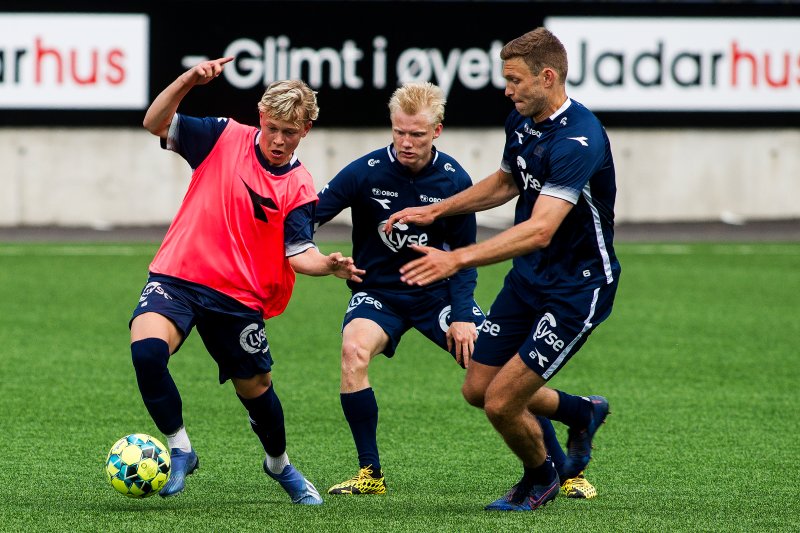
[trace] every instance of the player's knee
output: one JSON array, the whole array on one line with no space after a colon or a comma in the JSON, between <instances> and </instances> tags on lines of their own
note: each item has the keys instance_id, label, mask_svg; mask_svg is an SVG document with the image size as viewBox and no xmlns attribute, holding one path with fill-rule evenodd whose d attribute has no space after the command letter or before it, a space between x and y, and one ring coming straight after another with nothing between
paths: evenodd
<instances>
[{"instance_id":1,"label":"player's knee","mask_svg":"<svg viewBox=\"0 0 800 533\"><path fill-rule=\"evenodd\" d=\"M131 343L131 351L133 366L138 374L146 373L147 374L159 373L166 370L169 357L169 347L166 341L156 338L147 338Z\"/></svg>"},{"instance_id":2,"label":"player's knee","mask_svg":"<svg viewBox=\"0 0 800 533\"><path fill-rule=\"evenodd\" d=\"M462 385L461 391L463 396L467 403L475 407L480 408L484 407L484 390L478 390L467 382Z\"/></svg>"},{"instance_id":3,"label":"player's knee","mask_svg":"<svg viewBox=\"0 0 800 533\"><path fill-rule=\"evenodd\" d=\"M369 352L357 343L353 342L345 342L342 346L342 350L341 357L342 369L344 373L356 373L365 370L369 364L370 356Z\"/></svg>"},{"instance_id":4,"label":"player's knee","mask_svg":"<svg viewBox=\"0 0 800 533\"><path fill-rule=\"evenodd\" d=\"M494 426L498 428L513 423L514 413L509 403L499 396L484 398L484 407L483 407L487 417Z\"/></svg>"}]
</instances>

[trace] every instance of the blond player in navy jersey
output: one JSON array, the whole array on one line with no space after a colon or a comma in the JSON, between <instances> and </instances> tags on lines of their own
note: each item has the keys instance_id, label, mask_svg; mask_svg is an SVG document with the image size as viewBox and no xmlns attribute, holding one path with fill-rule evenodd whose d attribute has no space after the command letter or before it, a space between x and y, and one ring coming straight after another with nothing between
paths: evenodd
<instances>
[{"instance_id":1,"label":"blond player in navy jersey","mask_svg":"<svg viewBox=\"0 0 800 533\"><path fill-rule=\"evenodd\" d=\"M568 425L568 453L561 472L568 478L579 476L590 460L593 437L609 412L608 403L602 396L579 397L548 388L544 385L573 357L591 333L610 314L620 274L620 266L612 246L616 187L614 167L608 136L594 114L566 95L567 55L562 43L546 28L538 28L507 43L501 51L506 90L515 107L505 122L506 144L499 170L465 191L434 205L406 209L392 215L383 228L389 233L396 224L426 225L440 218L490 209L517 197L514 226L481 243L450 251L421 246L414 247L424 256L401 267L402 279L413 286L428 285L464 269L513 259L513 265L487 319L499 328L496 336L480 335L462 390L467 402L483 409L491 423L523 465L523 477L505 495L486 506L487 510L514 511L536 510L555 498L559 490L559 474L548 456L537 414Z\"/></svg>"}]
</instances>

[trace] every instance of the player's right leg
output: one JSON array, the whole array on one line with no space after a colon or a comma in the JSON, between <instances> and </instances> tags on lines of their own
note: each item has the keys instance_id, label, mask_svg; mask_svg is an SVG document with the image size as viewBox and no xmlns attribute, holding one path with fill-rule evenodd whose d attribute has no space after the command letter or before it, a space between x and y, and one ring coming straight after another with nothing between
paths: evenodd
<instances>
[{"instance_id":1,"label":"player's right leg","mask_svg":"<svg viewBox=\"0 0 800 533\"><path fill-rule=\"evenodd\" d=\"M365 315L371 317L348 315L342 334L343 338L341 356L341 378L340 399L344 415L350 427L359 458L359 470L356 475L329 488L328 494L384 494L386 490L385 478L380 463L377 442L378 407L374 392L369 383L368 376L368 367L371 360L390 346L390 337L377 321L381 319L371 313L382 311L384 308L363 310ZM393 346L397 343L392 343L390 350L393 354Z\"/></svg>"},{"instance_id":2,"label":"player's right leg","mask_svg":"<svg viewBox=\"0 0 800 533\"><path fill-rule=\"evenodd\" d=\"M185 486L185 477L197 469L199 462L186 433L183 423L181 397L167 367L170 356L178 349L185 335L176 324L181 324L185 330L191 329L191 311L187 305L169 295L170 288L158 284L148 283L131 320L131 348L132 360L143 401L154 422L161 432L166 435L171 457L171 472L169 482L158 492L163 498L182 492Z\"/></svg>"},{"instance_id":3,"label":"player's right leg","mask_svg":"<svg viewBox=\"0 0 800 533\"><path fill-rule=\"evenodd\" d=\"M507 494L486 506L486 510L513 511L532 511L538 509L554 499L558 495L560 484L557 472L547 453L541 428L535 415L531 413L528 407L528 401L545 382L543 378L535 373L518 357L514 357L503 366L489 385L485 392L484 411L495 429L503 438L506 444L523 464L524 470L522 478Z\"/></svg>"}]
</instances>

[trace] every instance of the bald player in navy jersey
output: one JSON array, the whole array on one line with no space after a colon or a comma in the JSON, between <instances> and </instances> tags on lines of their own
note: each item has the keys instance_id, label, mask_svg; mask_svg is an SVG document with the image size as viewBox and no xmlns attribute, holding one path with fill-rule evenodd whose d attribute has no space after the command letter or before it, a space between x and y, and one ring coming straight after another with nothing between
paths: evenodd
<instances>
[{"instance_id":1,"label":"bald player in navy jersey","mask_svg":"<svg viewBox=\"0 0 800 533\"><path fill-rule=\"evenodd\" d=\"M389 233L398 223L424 226L444 217L459 216L495 207L517 197L514 226L482 243L450 251L415 245L423 256L401 267L402 279L413 286L428 285L462 270L513 259L513 265L487 319L499 330L496 336L480 335L462 390L467 402L483 409L493 426L524 465L523 477L504 496L489 504L487 510L516 511L535 510L554 499L559 490L559 474L548 456L537 414L568 425L568 455L560 471L567 477L579 476L590 460L593 437L609 412L608 401L600 396L581 397L548 388L544 385L575 355L591 333L611 312L621 269L613 248L614 206L616 191L614 166L608 136L599 121L587 108L566 96L567 54L561 42L545 28L538 28L507 43L501 51L507 95L516 106L505 122L506 144L499 170L465 191L436 204L405 209L392 215L383 229Z\"/></svg>"}]
</instances>

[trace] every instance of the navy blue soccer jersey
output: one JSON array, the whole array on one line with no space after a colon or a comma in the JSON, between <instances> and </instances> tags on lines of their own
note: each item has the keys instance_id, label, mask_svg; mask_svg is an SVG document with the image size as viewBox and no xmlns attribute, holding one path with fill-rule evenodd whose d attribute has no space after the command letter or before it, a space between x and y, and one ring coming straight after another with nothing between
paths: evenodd
<instances>
[{"instance_id":1,"label":"navy blue soccer jersey","mask_svg":"<svg viewBox=\"0 0 800 533\"><path fill-rule=\"evenodd\" d=\"M210 153L228 123L228 119L223 117L209 117L199 118L176 113L171 123L167 139L162 139L162 147L177 153L187 161L192 169L196 169ZM288 214L284 223L284 236L286 255L290 256L298 254L313 246L313 223L315 203L309 203L297 207ZM254 150L259 161L264 168L273 175L279 176L286 173L300 164L296 156L292 157L288 164L278 167L272 166L257 147L260 131L255 138Z\"/></svg>"},{"instance_id":2,"label":"navy blue soccer jersey","mask_svg":"<svg viewBox=\"0 0 800 533\"><path fill-rule=\"evenodd\" d=\"M520 192L515 209L515 225L530 219L534 203L541 194L562 199L574 205L554 235L548 247L513 259L512 278L544 289L561 291L612 282L621 270L613 248L614 205L616 192L615 173L609 139L599 120L586 107L569 98L560 109L546 120L537 123L513 110L505 122L506 142L500 169L511 174Z\"/></svg>"},{"instance_id":3,"label":"navy blue soccer jersey","mask_svg":"<svg viewBox=\"0 0 800 533\"><path fill-rule=\"evenodd\" d=\"M351 208L352 222L353 257L358 267L367 270L362 282L358 284L348 283L352 290L386 289L412 293L416 291L448 291L453 321L473 321L473 293L477 279L476 269L464 269L450 278L424 288L410 287L401 281L399 270L402 265L420 256L408 246L418 244L447 250L473 244L476 238L476 223L474 214L446 217L428 226L396 224L389 236L383 232L383 227L390 215L407 207L422 206L438 202L473 185L469 175L453 158L434 149L432 160L428 166L415 175L395 159L393 146L389 145L355 160L338 173L320 192L316 213L317 222L322 225L347 208Z\"/></svg>"}]
</instances>

